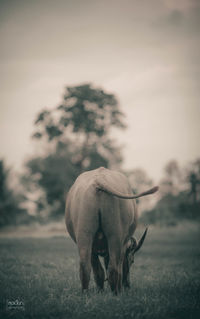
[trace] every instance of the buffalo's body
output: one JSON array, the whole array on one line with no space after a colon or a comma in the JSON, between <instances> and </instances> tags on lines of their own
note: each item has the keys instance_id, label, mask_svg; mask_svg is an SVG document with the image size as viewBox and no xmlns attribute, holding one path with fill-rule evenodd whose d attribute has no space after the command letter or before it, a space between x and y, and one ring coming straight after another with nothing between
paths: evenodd
<instances>
[{"instance_id":1,"label":"buffalo's body","mask_svg":"<svg viewBox=\"0 0 200 319\"><path fill-rule=\"evenodd\" d=\"M129 241L135 230L137 222L137 211L136 204L134 199L124 199L114 196L111 190L115 190L117 194L131 194L132 191L127 179L123 174L102 167L95 170L89 171L82 174L78 177L68 193L66 204L66 224L68 232L77 245L80 257L80 277L82 285L82 289L87 289L89 284L90 274L92 266L96 283L99 288L103 288L105 277L103 268L99 260L98 255L103 256L105 260L105 265L108 270L108 279L111 289L117 293L121 288L122 283L128 287L128 272L126 256L127 246Z\"/></svg>"}]
</instances>

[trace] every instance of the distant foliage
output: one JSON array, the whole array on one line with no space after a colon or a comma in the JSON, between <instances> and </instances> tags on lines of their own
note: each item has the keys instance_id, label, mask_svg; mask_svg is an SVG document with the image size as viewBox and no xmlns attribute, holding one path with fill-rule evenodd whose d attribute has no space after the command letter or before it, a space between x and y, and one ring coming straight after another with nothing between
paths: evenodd
<instances>
[{"instance_id":1,"label":"distant foliage","mask_svg":"<svg viewBox=\"0 0 200 319\"><path fill-rule=\"evenodd\" d=\"M15 225L25 221L27 222L28 221L27 214L24 210L20 208L20 198L11 189L8 184L9 174L9 170L6 168L3 160L0 160L0 227L11 225Z\"/></svg>"},{"instance_id":2,"label":"distant foliage","mask_svg":"<svg viewBox=\"0 0 200 319\"><path fill-rule=\"evenodd\" d=\"M136 168L138 169L129 170L131 171L126 171L125 173L128 178L133 190L133 192L137 194L143 191L144 191L144 189L152 186L152 179L147 175L146 171L140 168Z\"/></svg>"},{"instance_id":3,"label":"distant foliage","mask_svg":"<svg viewBox=\"0 0 200 319\"><path fill-rule=\"evenodd\" d=\"M141 168L137 168L127 171L124 172L127 177L132 188L132 190L134 194L138 194L148 189L153 186L153 182L151 178L150 178L145 170ZM138 203L138 208L139 214L140 214L146 210L150 208L149 207L151 204L152 197L151 196L147 196L140 199L136 199L137 205Z\"/></svg>"},{"instance_id":4,"label":"distant foliage","mask_svg":"<svg viewBox=\"0 0 200 319\"><path fill-rule=\"evenodd\" d=\"M66 145L58 144L55 153L51 153L42 158L43 157L36 157L32 159L27 162L26 167L30 175L24 175L22 179L22 183L24 184L24 188L28 189L27 196L27 200L30 201L31 199L30 193L37 195L32 200L35 205L35 211L40 213L41 217L45 220L46 219L55 217L59 215L64 216L66 195L67 191L80 172L77 169L73 164L70 154L67 150Z\"/></svg>"},{"instance_id":5,"label":"distant foliage","mask_svg":"<svg viewBox=\"0 0 200 319\"><path fill-rule=\"evenodd\" d=\"M161 190L161 192L163 196L167 194L177 195L182 189L184 185L184 174L177 161L176 160L172 160L166 164L164 168L164 175L160 182Z\"/></svg>"},{"instance_id":6,"label":"distant foliage","mask_svg":"<svg viewBox=\"0 0 200 319\"><path fill-rule=\"evenodd\" d=\"M34 201L33 199L37 211L52 217L63 216L65 203L66 193L78 175L83 171L98 168L99 166L110 167L119 167L122 160L120 149L113 140L109 136L111 128L114 127L121 129L125 128L123 121L123 115L120 110L116 97L112 94L108 94L101 89L95 88L88 84L66 88L62 103L57 107L53 109L46 109L39 113L35 121L35 132L32 137L46 150L40 155L31 159L26 163L26 172L22 178L22 182L27 190L32 193L40 189L40 193Z\"/></svg>"},{"instance_id":7,"label":"distant foliage","mask_svg":"<svg viewBox=\"0 0 200 319\"><path fill-rule=\"evenodd\" d=\"M165 168L165 177L161 180L160 187L160 194L161 196L155 207L151 210L146 212L141 218L141 221L152 224L163 224L172 225L177 223L181 220L185 219L190 220L200 221L200 160L198 159L188 165L185 169L181 169L176 161L172 161L167 164Z\"/></svg>"},{"instance_id":8,"label":"distant foliage","mask_svg":"<svg viewBox=\"0 0 200 319\"><path fill-rule=\"evenodd\" d=\"M187 181L189 184L190 194L189 192L190 198L190 199L195 207L200 201L200 159L198 159L192 163L191 164L188 169L187 172Z\"/></svg>"}]
</instances>

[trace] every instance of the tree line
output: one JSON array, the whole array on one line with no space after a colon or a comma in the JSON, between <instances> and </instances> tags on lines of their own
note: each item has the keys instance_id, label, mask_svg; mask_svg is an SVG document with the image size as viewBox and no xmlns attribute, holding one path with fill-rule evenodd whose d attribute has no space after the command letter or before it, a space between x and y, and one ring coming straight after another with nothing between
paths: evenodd
<instances>
[{"instance_id":1,"label":"tree line","mask_svg":"<svg viewBox=\"0 0 200 319\"><path fill-rule=\"evenodd\" d=\"M61 104L52 109L45 108L36 116L32 138L37 146L38 152L27 160L24 166L24 170L19 179L21 190L17 195L9 185L9 172L3 160L0 161L0 226L12 224L29 223L33 221L46 222L50 220L57 220L64 215L66 193L77 177L82 171L94 169L100 166L120 170L123 159L121 149L115 140L110 137L111 128L125 129L125 115L121 112L117 97L99 88L94 88L90 83L85 85L66 87ZM196 218L200 200L199 196L200 178L200 160L196 160L185 169L181 169L176 161L172 161L165 166L164 176L161 182L160 198L155 208L146 214L148 222L152 222L158 218L161 210L165 210L165 216L168 207L169 211L176 215L179 210L185 212L182 216ZM137 192L152 184L151 180L143 169L135 169L124 172L128 177L133 187L133 192Z\"/></svg>"}]
</instances>

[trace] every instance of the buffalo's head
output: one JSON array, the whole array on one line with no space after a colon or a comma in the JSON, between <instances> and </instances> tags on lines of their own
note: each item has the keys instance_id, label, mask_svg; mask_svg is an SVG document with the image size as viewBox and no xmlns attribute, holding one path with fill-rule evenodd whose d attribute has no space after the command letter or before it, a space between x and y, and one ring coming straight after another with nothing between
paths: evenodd
<instances>
[{"instance_id":1,"label":"buffalo's head","mask_svg":"<svg viewBox=\"0 0 200 319\"><path fill-rule=\"evenodd\" d=\"M135 237L131 237L129 242L128 247L126 251L126 255L128 263L129 269L134 262L134 256L135 254L141 247L142 246L146 236L148 228L146 228L142 236L138 242Z\"/></svg>"},{"instance_id":2,"label":"buffalo's head","mask_svg":"<svg viewBox=\"0 0 200 319\"><path fill-rule=\"evenodd\" d=\"M135 237L131 237L128 243L123 264L123 280L122 278L123 286L129 288L130 286L130 268L131 266L134 262L134 256L136 252L140 249L143 243L146 236L147 231L147 227L146 230L138 242Z\"/></svg>"}]
</instances>

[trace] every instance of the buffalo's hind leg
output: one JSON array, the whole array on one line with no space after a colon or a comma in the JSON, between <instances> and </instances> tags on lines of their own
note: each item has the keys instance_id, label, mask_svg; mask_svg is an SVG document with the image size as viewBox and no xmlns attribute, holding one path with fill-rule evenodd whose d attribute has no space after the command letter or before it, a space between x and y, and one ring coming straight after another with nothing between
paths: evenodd
<instances>
[{"instance_id":1,"label":"buffalo's hind leg","mask_svg":"<svg viewBox=\"0 0 200 319\"><path fill-rule=\"evenodd\" d=\"M98 257L98 255L94 254L92 254L91 259L92 269L93 267L94 278L97 286L99 290L103 290L104 286L105 276L104 270L102 266Z\"/></svg>"},{"instance_id":2,"label":"buffalo's hind leg","mask_svg":"<svg viewBox=\"0 0 200 319\"><path fill-rule=\"evenodd\" d=\"M80 260L80 278L82 287L82 291L84 291L88 289L89 285L91 269L91 246L88 241L88 244L83 246L84 247L83 249L81 244L80 246L78 243L79 250Z\"/></svg>"}]
</instances>

